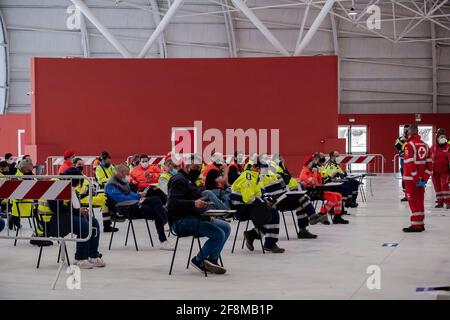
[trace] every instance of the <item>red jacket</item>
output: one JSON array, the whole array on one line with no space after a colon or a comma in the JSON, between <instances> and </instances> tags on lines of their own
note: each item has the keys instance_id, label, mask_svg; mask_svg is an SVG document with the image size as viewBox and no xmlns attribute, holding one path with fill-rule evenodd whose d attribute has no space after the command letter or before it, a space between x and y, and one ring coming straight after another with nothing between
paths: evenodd
<instances>
[{"instance_id":1,"label":"red jacket","mask_svg":"<svg viewBox=\"0 0 450 320\"><path fill-rule=\"evenodd\" d=\"M436 144L432 146L433 160L433 173L439 174L444 173L449 173L450 171L449 167L450 161L450 145L446 144L443 146Z\"/></svg>"},{"instance_id":2,"label":"red jacket","mask_svg":"<svg viewBox=\"0 0 450 320\"><path fill-rule=\"evenodd\" d=\"M73 166L72 162L68 160L64 160L62 165L59 167L58 174L61 175L69 168L71 168Z\"/></svg>"},{"instance_id":3,"label":"red jacket","mask_svg":"<svg viewBox=\"0 0 450 320\"><path fill-rule=\"evenodd\" d=\"M300 176L300 178L302 186L307 187L321 186L322 184L322 177L320 173L318 172L312 172L312 171L309 167L305 165L302 170Z\"/></svg>"},{"instance_id":4,"label":"red jacket","mask_svg":"<svg viewBox=\"0 0 450 320\"><path fill-rule=\"evenodd\" d=\"M161 170L158 165L151 164L145 169L140 165L139 165L132 169L130 173L130 183L137 185L137 186L140 191L150 186L150 184L157 184L159 180L161 174Z\"/></svg>"},{"instance_id":5,"label":"red jacket","mask_svg":"<svg viewBox=\"0 0 450 320\"><path fill-rule=\"evenodd\" d=\"M432 156L432 151L426 143L422 141L419 135L414 134L406 142L404 150L404 168L403 181L410 181L419 182L420 180L427 181L432 174L433 163Z\"/></svg>"}]
</instances>

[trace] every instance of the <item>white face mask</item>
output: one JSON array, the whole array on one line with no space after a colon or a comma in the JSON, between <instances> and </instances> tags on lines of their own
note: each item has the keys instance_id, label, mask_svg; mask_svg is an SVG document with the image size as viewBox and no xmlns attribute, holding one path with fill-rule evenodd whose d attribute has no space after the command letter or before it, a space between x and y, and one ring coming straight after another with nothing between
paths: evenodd
<instances>
[{"instance_id":1,"label":"white face mask","mask_svg":"<svg viewBox=\"0 0 450 320\"><path fill-rule=\"evenodd\" d=\"M149 162L141 162L140 165L145 169L149 166Z\"/></svg>"},{"instance_id":2,"label":"white face mask","mask_svg":"<svg viewBox=\"0 0 450 320\"><path fill-rule=\"evenodd\" d=\"M441 144L446 144L447 142L447 138L446 140L445 136L441 136L443 137L440 137L438 141L440 145Z\"/></svg>"},{"instance_id":3,"label":"white face mask","mask_svg":"<svg viewBox=\"0 0 450 320\"><path fill-rule=\"evenodd\" d=\"M14 163L14 160L11 158L7 160L7 163L10 164Z\"/></svg>"},{"instance_id":4,"label":"white face mask","mask_svg":"<svg viewBox=\"0 0 450 320\"><path fill-rule=\"evenodd\" d=\"M128 176L124 177L122 180L124 181L122 182L128 183L130 181L130 177Z\"/></svg>"}]
</instances>

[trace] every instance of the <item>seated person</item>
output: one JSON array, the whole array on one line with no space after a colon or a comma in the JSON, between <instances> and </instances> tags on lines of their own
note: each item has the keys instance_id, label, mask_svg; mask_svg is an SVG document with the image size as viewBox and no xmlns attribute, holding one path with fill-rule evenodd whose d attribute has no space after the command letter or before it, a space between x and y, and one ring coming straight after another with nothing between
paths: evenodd
<instances>
[{"instance_id":1,"label":"seated person","mask_svg":"<svg viewBox=\"0 0 450 320\"><path fill-rule=\"evenodd\" d=\"M73 167L73 161L75 157L75 152L73 151L65 151L63 155L64 160L62 165L59 167L58 171L58 175L60 175L64 174L65 171L70 168Z\"/></svg>"},{"instance_id":2,"label":"seated person","mask_svg":"<svg viewBox=\"0 0 450 320\"><path fill-rule=\"evenodd\" d=\"M129 167L123 164L119 164L116 169L116 172L106 185L105 190L106 195L116 204L124 201L135 200L140 200L136 205L136 210L133 211L133 218L142 218L150 220L154 220L160 242L161 242L160 250L174 250L174 248L168 241L164 230L164 226L167 221L167 213L160 198L156 196L153 196L146 198L146 193L143 192L139 193L132 192L129 182Z\"/></svg>"},{"instance_id":3,"label":"seated person","mask_svg":"<svg viewBox=\"0 0 450 320\"><path fill-rule=\"evenodd\" d=\"M212 162L207 165L202 173L202 182L205 190L211 190L225 205L229 210L230 206L229 201L230 193L227 189L228 180L226 172L223 171L226 167L223 157L222 153L215 153L212 158Z\"/></svg>"},{"instance_id":4,"label":"seated person","mask_svg":"<svg viewBox=\"0 0 450 320\"><path fill-rule=\"evenodd\" d=\"M89 233L88 208L81 208L79 199L72 188L72 201L55 200L39 201L38 214L38 227L45 237L64 237L70 233L73 227L73 233L80 238L86 238ZM74 264L82 269L91 269L95 267L105 267L106 265L102 258L102 255L98 252L100 232L98 232L99 228L99 224L95 217L92 217L92 227L97 229L97 233L94 229L90 238L87 242L76 242L75 260ZM75 168L69 168L63 175L80 175L80 180L72 179L72 185L75 189L82 181L81 172ZM72 217L70 214L72 208Z\"/></svg>"},{"instance_id":5,"label":"seated person","mask_svg":"<svg viewBox=\"0 0 450 320\"><path fill-rule=\"evenodd\" d=\"M103 193L99 193L92 196L92 206L100 207L102 215L103 225L103 232L116 232L120 229L112 227L111 214L107 205L107 196ZM82 205L89 205L89 183L87 178L82 180L82 181L75 189ZM82 173L84 169L84 161L80 158L75 158L73 163L75 168L77 168Z\"/></svg>"},{"instance_id":6,"label":"seated person","mask_svg":"<svg viewBox=\"0 0 450 320\"><path fill-rule=\"evenodd\" d=\"M132 170L139 165L140 157L140 155L136 154L134 154L131 158L130 164L129 167L130 171Z\"/></svg>"},{"instance_id":7,"label":"seated person","mask_svg":"<svg viewBox=\"0 0 450 320\"><path fill-rule=\"evenodd\" d=\"M317 235L311 233L306 229L310 223L313 225L326 219L323 215L318 215L315 211L314 207L311 202L309 197L305 194L298 198L287 198L283 200L283 205L291 208L296 211L298 225L299 227L298 239L313 239L317 238ZM289 191L284 181L280 175L272 172L267 165L263 164L261 170L259 178L259 184L263 190L263 194L269 196L274 200L276 200L282 195Z\"/></svg>"},{"instance_id":8,"label":"seated person","mask_svg":"<svg viewBox=\"0 0 450 320\"><path fill-rule=\"evenodd\" d=\"M286 166L284 158L280 155L278 154L274 154L269 162L269 170L270 170L280 175L283 179L289 191L296 191L301 189L300 185L299 184L296 179L294 179L288 170Z\"/></svg>"},{"instance_id":9,"label":"seated person","mask_svg":"<svg viewBox=\"0 0 450 320\"><path fill-rule=\"evenodd\" d=\"M139 159L139 163L136 167L131 170L130 175L130 184L137 187L138 192L148 188L152 185L157 185L158 181L161 174L161 170L158 165L152 164L149 163L149 159L148 155L142 154Z\"/></svg>"},{"instance_id":10,"label":"seated person","mask_svg":"<svg viewBox=\"0 0 450 320\"><path fill-rule=\"evenodd\" d=\"M231 187L231 197L230 197L232 208L237 210L236 217L241 220L247 220L251 218L250 215L253 208L257 205L263 204L270 208L271 217L261 227L256 227L249 231L245 231L244 235L247 247L250 251L254 250L253 243L255 239L260 239L261 234L265 235L264 249L270 252L277 253L282 253L286 250L277 246L279 231L279 225L280 217L278 211L272 207L272 204L262 199L262 191L259 182L259 174L261 170L262 164L259 160L253 164L247 165L246 169L233 184ZM254 225L258 225L260 224L253 220Z\"/></svg>"},{"instance_id":11,"label":"seated person","mask_svg":"<svg viewBox=\"0 0 450 320\"><path fill-rule=\"evenodd\" d=\"M168 192L168 183L171 177L178 173L177 165L174 162L171 158L167 158L164 163L163 171L162 172L159 178L158 182L158 186L162 192L163 191L167 196Z\"/></svg>"},{"instance_id":12,"label":"seated person","mask_svg":"<svg viewBox=\"0 0 450 320\"><path fill-rule=\"evenodd\" d=\"M116 170L114 166L113 166L111 162L111 158L108 152L104 151L103 151L100 156L100 161L95 168L95 178L96 180L99 184L101 188L105 188L106 183L108 182L111 177L115 174Z\"/></svg>"},{"instance_id":13,"label":"seated person","mask_svg":"<svg viewBox=\"0 0 450 320\"><path fill-rule=\"evenodd\" d=\"M195 159L189 163L180 162L180 168L177 174L170 179L168 186L168 210L169 222L175 233L186 234L196 234L198 225L198 234L208 238L201 250L190 262L193 266L203 272L204 270L217 274L224 274L227 270L218 264L219 259L223 248L229 236L231 229L228 223L222 220L216 219L198 217L208 209L208 204L202 196L201 190L196 186L195 182L200 174L201 166L201 159Z\"/></svg>"},{"instance_id":14,"label":"seated person","mask_svg":"<svg viewBox=\"0 0 450 320\"><path fill-rule=\"evenodd\" d=\"M320 153L315 153L311 162L307 165L303 166L300 176L301 184L306 188L313 188L322 186L322 177L318 171L318 164L320 157ZM343 219L341 215L342 211L342 197L339 193L328 191L323 191L323 198L325 201L324 206L321 207L321 214L327 214L333 209L334 212L333 221L334 224L348 224L349 222Z\"/></svg>"},{"instance_id":15,"label":"seated person","mask_svg":"<svg viewBox=\"0 0 450 320\"><path fill-rule=\"evenodd\" d=\"M244 157L243 153L238 151L239 152L235 152L234 156L231 162L228 164L226 173L226 177L229 185L232 185L237 179L241 173L244 162Z\"/></svg>"},{"instance_id":16,"label":"seated person","mask_svg":"<svg viewBox=\"0 0 450 320\"><path fill-rule=\"evenodd\" d=\"M348 176L337 163L337 158L339 157L339 153L337 151L333 151L329 153L330 158L325 167L325 171L324 175L327 180L344 179L343 183L344 189L342 196L347 198L345 204L347 207L354 208L358 206L357 202L356 202L358 195L359 186L359 182L355 179L348 179L347 176Z\"/></svg>"}]
</instances>

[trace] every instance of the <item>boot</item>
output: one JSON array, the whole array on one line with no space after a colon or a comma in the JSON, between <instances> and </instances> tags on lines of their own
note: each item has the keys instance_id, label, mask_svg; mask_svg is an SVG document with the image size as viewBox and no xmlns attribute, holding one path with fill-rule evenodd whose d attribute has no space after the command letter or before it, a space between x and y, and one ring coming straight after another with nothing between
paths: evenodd
<instances>
[{"instance_id":1,"label":"boot","mask_svg":"<svg viewBox=\"0 0 450 320\"><path fill-rule=\"evenodd\" d=\"M52 246L53 244L53 242L48 240L30 240L30 244L40 247Z\"/></svg>"},{"instance_id":2,"label":"boot","mask_svg":"<svg viewBox=\"0 0 450 320\"><path fill-rule=\"evenodd\" d=\"M106 233L115 232L119 231L119 229L115 227L111 227L113 226L110 224L104 224L103 228L103 232L108 232Z\"/></svg>"},{"instance_id":3,"label":"boot","mask_svg":"<svg viewBox=\"0 0 450 320\"><path fill-rule=\"evenodd\" d=\"M407 197L402 198L400 201L403 202L407 202L408 201Z\"/></svg>"},{"instance_id":4,"label":"boot","mask_svg":"<svg viewBox=\"0 0 450 320\"><path fill-rule=\"evenodd\" d=\"M264 249L267 251L274 253L284 253L286 249L278 247L277 244L274 244L269 246L268 245L264 245Z\"/></svg>"},{"instance_id":5,"label":"boot","mask_svg":"<svg viewBox=\"0 0 450 320\"><path fill-rule=\"evenodd\" d=\"M403 232L408 233L417 233L425 231L425 228L423 227L417 227L409 226L411 227L403 228Z\"/></svg>"},{"instance_id":6,"label":"boot","mask_svg":"<svg viewBox=\"0 0 450 320\"><path fill-rule=\"evenodd\" d=\"M341 217L341 215L334 215L333 219L333 223L336 224L347 224L350 222L346 220Z\"/></svg>"},{"instance_id":7,"label":"boot","mask_svg":"<svg viewBox=\"0 0 450 320\"><path fill-rule=\"evenodd\" d=\"M306 228L304 229L300 229L299 233L298 234L298 239L316 239L318 236L309 232Z\"/></svg>"},{"instance_id":8,"label":"boot","mask_svg":"<svg viewBox=\"0 0 450 320\"><path fill-rule=\"evenodd\" d=\"M244 232L244 236L246 245L247 247L250 251L254 251L254 246L253 244L254 240L259 238L259 237L256 231L253 229L254 230L246 231Z\"/></svg>"},{"instance_id":9,"label":"boot","mask_svg":"<svg viewBox=\"0 0 450 320\"><path fill-rule=\"evenodd\" d=\"M311 215L309 219L309 223L310 225L314 225L318 223L322 223L327 220L327 214L320 214L314 213L316 214Z\"/></svg>"},{"instance_id":10,"label":"boot","mask_svg":"<svg viewBox=\"0 0 450 320\"><path fill-rule=\"evenodd\" d=\"M443 208L444 206L444 204L440 203L442 204L438 204L434 207L437 208Z\"/></svg>"}]
</instances>

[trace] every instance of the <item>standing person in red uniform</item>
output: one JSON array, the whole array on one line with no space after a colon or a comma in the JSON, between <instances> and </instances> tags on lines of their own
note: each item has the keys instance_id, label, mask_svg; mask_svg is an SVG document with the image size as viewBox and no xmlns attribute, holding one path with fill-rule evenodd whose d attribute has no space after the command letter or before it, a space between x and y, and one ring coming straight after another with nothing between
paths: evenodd
<instances>
[{"instance_id":1,"label":"standing person in red uniform","mask_svg":"<svg viewBox=\"0 0 450 320\"><path fill-rule=\"evenodd\" d=\"M73 167L73 163L72 162L75 157L75 152L71 150L64 152L63 156L64 160L62 165L59 167L58 174L61 175L69 168Z\"/></svg>"},{"instance_id":2,"label":"standing person in red uniform","mask_svg":"<svg viewBox=\"0 0 450 320\"><path fill-rule=\"evenodd\" d=\"M432 152L428 145L422 141L418 133L418 126L414 124L409 126L408 135L408 139L406 142L404 150L404 173L403 178L405 185L408 202L411 210L411 215L410 220L412 224L408 227L403 229L404 232L421 232L425 230L424 223L424 200L425 188L428 180L432 173L432 169L433 165L432 161Z\"/></svg>"},{"instance_id":3,"label":"standing person in red uniform","mask_svg":"<svg viewBox=\"0 0 450 320\"><path fill-rule=\"evenodd\" d=\"M447 138L445 129L437 129L436 142L432 147L433 159L433 174L432 178L436 194L438 205L437 203L436 208L443 208L446 204L446 208L450 210L450 190L449 186L450 180L450 146Z\"/></svg>"}]
</instances>

